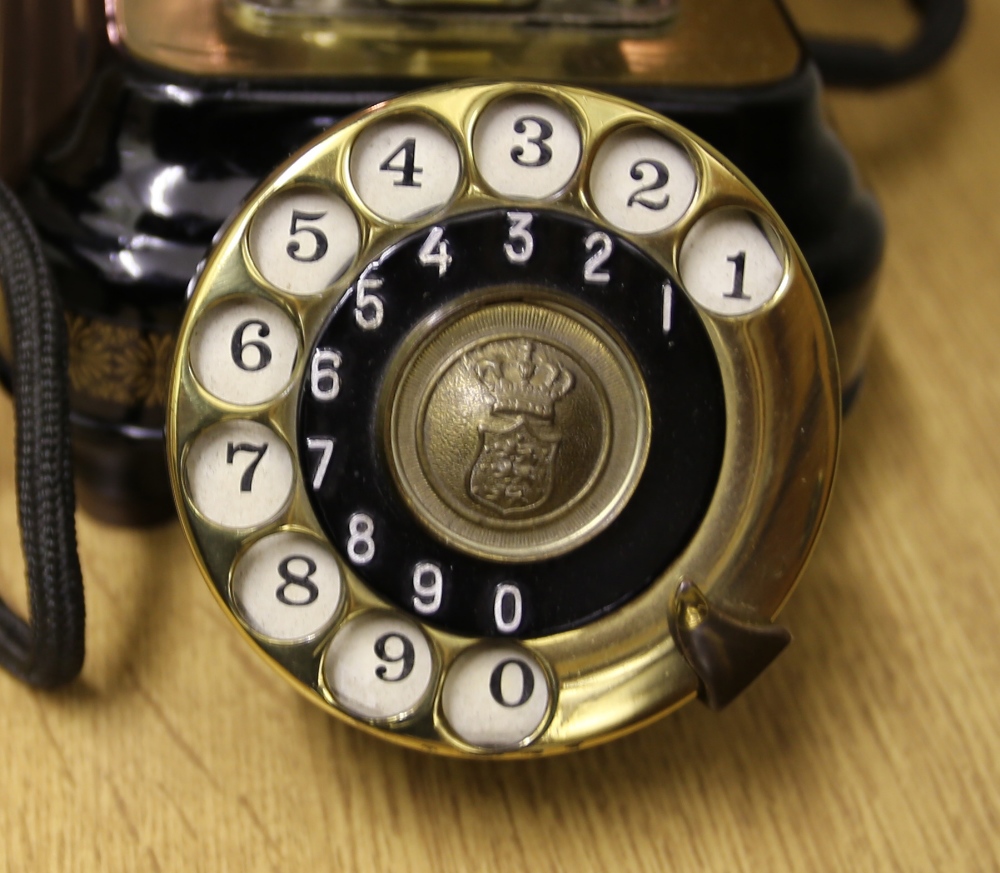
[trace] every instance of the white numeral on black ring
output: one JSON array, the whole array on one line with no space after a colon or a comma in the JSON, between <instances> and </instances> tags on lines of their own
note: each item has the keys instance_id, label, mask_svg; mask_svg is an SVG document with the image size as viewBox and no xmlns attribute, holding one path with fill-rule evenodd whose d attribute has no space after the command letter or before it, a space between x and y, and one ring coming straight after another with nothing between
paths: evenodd
<instances>
[{"instance_id":1,"label":"white numeral on black ring","mask_svg":"<svg viewBox=\"0 0 1000 873\"><path fill-rule=\"evenodd\" d=\"M311 437L306 439L309 451L319 452L320 456L316 466L312 481L313 490L319 490L323 483L333 453L335 442L334 438L318 437Z\"/></svg>"},{"instance_id":2,"label":"white numeral on black ring","mask_svg":"<svg viewBox=\"0 0 1000 873\"><path fill-rule=\"evenodd\" d=\"M441 605L443 590L443 577L441 569L438 565L428 562L420 562L415 565L413 570L412 583L415 593L412 599L413 608L419 613L429 615L438 611Z\"/></svg>"},{"instance_id":3,"label":"white numeral on black ring","mask_svg":"<svg viewBox=\"0 0 1000 873\"><path fill-rule=\"evenodd\" d=\"M609 272L602 268L613 252L613 244L611 238L605 233L597 231L590 234L584 242L588 253L592 253L585 263L584 272L585 281L596 284L605 284L609 282L611 277Z\"/></svg>"},{"instance_id":4,"label":"white numeral on black ring","mask_svg":"<svg viewBox=\"0 0 1000 873\"><path fill-rule=\"evenodd\" d=\"M522 212L508 212L507 217L510 224L508 232L508 241L504 245L504 252L508 260L513 264L525 264L530 260L534 249L534 241L530 231L530 227L533 217L532 213Z\"/></svg>"},{"instance_id":5,"label":"white numeral on black ring","mask_svg":"<svg viewBox=\"0 0 1000 873\"><path fill-rule=\"evenodd\" d=\"M497 630L502 633L512 633L518 630L522 619L522 597L520 589L516 585L509 583L501 583L495 588L494 603L494 619Z\"/></svg>"},{"instance_id":6,"label":"white numeral on black ring","mask_svg":"<svg viewBox=\"0 0 1000 873\"><path fill-rule=\"evenodd\" d=\"M373 538L375 527L373 519L365 513L356 512L350 516L348 524L349 536L347 543L347 553L350 560L357 565L367 564L375 557L375 543Z\"/></svg>"},{"instance_id":7,"label":"white numeral on black ring","mask_svg":"<svg viewBox=\"0 0 1000 873\"><path fill-rule=\"evenodd\" d=\"M434 226L430 230L418 253L418 259L422 266L437 267L439 277L443 277L452 263L452 257L450 253L449 243L443 238L444 230L438 226Z\"/></svg>"},{"instance_id":8,"label":"white numeral on black ring","mask_svg":"<svg viewBox=\"0 0 1000 873\"><path fill-rule=\"evenodd\" d=\"M364 330L374 330L381 326L384 316L384 305L382 299L376 295L368 292L379 289L382 285L382 279L376 276L370 276L367 271L357 280L355 296L355 310L354 314L357 325Z\"/></svg>"},{"instance_id":9,"label":"white numeral on black ring","mask_svg":"<svg viewBox=\"0 0 1000 873\"><path fill-rule=\"evenodd\" d=\"M337 371L342 363L342 356L335 350L327 348L317 348L313 355L310 368L310 382L312 395L316 400L325 401L334 399L338 396L341 384L340 375Z\"/></svg>"},{"instance_id":10,"label":"white numeral on black ring","mask_svg":"<svg viewBox=\"0 0 1000 873\"><path fill-rule=\"evenodd\" d=\"M662 287L662 333L667 334L670 332L672 324L672 314L673 286L671 280L666 280Z\"/></svg>"}]
</instances>

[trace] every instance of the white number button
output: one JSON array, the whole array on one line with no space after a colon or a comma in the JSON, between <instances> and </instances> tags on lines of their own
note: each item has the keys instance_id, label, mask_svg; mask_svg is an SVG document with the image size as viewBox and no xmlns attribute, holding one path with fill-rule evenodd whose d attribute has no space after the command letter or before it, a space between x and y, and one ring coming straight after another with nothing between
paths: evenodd
<instances>
[{"instance_id":1,"label":"white number button","mask_svg":"<svg viewBox=\"0 0 1000 873\"><path fill-rule=\"evenodd\" d=\"M232 589L238 612L246 625L260 635L284 642L303 642L315 637L330 624L339 609L343 588L340 570L330 549L312 537L299 533L281 532L266 537L253 544L238 561L233 574Z\"/></svg>"},{"instance_id":2,"label":"white number button","mask_svg":"<svg viewBox=\"0 0 1000 873\"><path fill-rule=\"evenodd\" d=\"M278 307L261 300L248 299L224 303L203 314L194 329L191 342L191 364L196 377L204 388L217 398L234 404L249 405L264 402L279 394L289 382L298 352L298 335L292 322Z\"/></svg>"},{"instance_id":3,"label":"white number button","mask_svg":"<svg viewBox=\"0 0 1000 873\"><path fill-rule=\"evenodd\" d=\"M544 199L559 193L568 183L576 171L581 155L581 137L576 125L566 112L542 97L520 97L502 100L491 105L483 113L476 126L473 139L474 156L480 172L489 186L501 195L519 199Z\"/></svg>"},{"instance_id":4,"label":"white number button","mask_svg":"<svg viewBox=\"0 0 1000 873\"><path fill-rule=\"evenodd\" d=\"M350 207L336 194L318 189L303 188L286 191L275 195L261 206L254 219L249 232L249 249L252 260L264 278L278 289L294 295L311 295L325 290L341 276L356 256L360 241L360 233L357 221Z\"/></svg>"},{"instance_id":5,"label":"white number button","mask_svg":"<svg viewBox=\"0 0 1000 873\"><path fill-rule=\"evenodd\" d=\"M228 528L242 528L260 525L274 518L287 503L293 485L293 466L290 453L284 442L268 426L245 420L234 420L212 426L198 435L186 455L185 470L190 496L195 507L208 520Z\"/></svg>"},{"instance_id":6,"label":"white number button","mask_svg":"<svg viewBox=\"0 0 1000 873\"><path fill-rule=\"evenodd\" d=\"M518 645L487 643L466 651L451 666L444 684L442 702L444 714L453 731L463 740L473 746L492 749L518 747L539 729L549 710L550 694L547 678L535 659Z\"/></svg>"},{"instance_id":7,"label":"white number button","mask_svg":"<svg viewBox=\"0 0 1000 873\"><path fill-rule=\"evenodd\" d=\"M451 137L435 123L419 117L394 118L371 125L358 136L352 150L350 168L352 181L363 202L376 214L387 220L404 221L432 212L449 202L455 193L460 177L460 159L458 149Z\"/></svg>"},{"instance_id":8,"label":"white number button","mask_svg":"<svg viewBox=\"0 0 1000 873\"><path fill-rule=\"evenodd\" d=\"M693 200L696 187L696 174L688 155L682 148L663 136L642 128L628 128L612 135L602 145L595 156L590 183L591 193L598 212L616 227L629 232L644 234L659 232L675 224L687 211Z\"/></svg>"},{"instance_id":9,"label":"white number button","mask_svg":"<svg viewBox=\"0 0 1000 873\"><path fill-rule=\"evenodd\" d=\"M419 706L429 691L434 673L434 662L429 643L414 623L395 615L373 612L364 614L346 623L336 634L330 643L326 653L324 668L326 684L339 706L357 717L369 719L392 719L407 715Z\"/></svg>"},{"instance_id":10,"label":"white number button","mask_svg":"<svg viewBox=\"0 0 1000 873\"><path fill-rule=\"evenodd\" d=\"M734 208L718 210L699 220L689 233L682 246L679 263L681 279L690 296L703 308L721 315L742 315L758 309L770 301L778 290L784 275L783 260L775 251L760 218L744 210Z\"/></svg>"}]
</instances>

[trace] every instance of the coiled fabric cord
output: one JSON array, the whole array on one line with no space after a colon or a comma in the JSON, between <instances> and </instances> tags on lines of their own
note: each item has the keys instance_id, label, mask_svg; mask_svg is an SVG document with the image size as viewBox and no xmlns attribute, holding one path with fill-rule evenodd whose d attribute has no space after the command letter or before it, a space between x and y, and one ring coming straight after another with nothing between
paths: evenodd
<instances>
[{"instance_id":1,"label":"coiled fabric cord","mask_svg":"<svg viewBox=\"0 0 1000 873\"><path fill-rule=\"evenodd\" d=\"M13 348L11 371L16 419L18 510L29 597L30 622L23 620L0 600L0 665L21 680L38 687L55 687L77 677L83 665L85 616L82 577L78 558L74 514L75 503L70 450L66 330L61 303L57 298L37 234L12 192L0 183L0 284L6 303Z\"/></svg>"},{"instance_id":2,"label":"coiled fabric cord","mask_svg":"<svg viewBox=\"0 0 1000 873\"><path fill-rule=\"evenodd\" d=\"M806 39L809 48L827 86L873 89L894 85L915 77L927 71L943 59L951 49L961 33L966 15L966 0L911 0L922 18L918 33L912 41L902 49L893 50L872 42L833 40L817 37Z\"/></svg>"}]
</instances>

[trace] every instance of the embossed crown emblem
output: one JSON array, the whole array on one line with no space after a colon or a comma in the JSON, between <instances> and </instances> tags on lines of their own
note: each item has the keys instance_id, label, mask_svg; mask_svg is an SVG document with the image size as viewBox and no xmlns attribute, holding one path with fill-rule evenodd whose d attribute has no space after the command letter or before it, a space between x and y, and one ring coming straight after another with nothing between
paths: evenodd
<instances>
[{"instance_id":1,"label":"embossed crown emblem","mask_svg":"<svg viewBox=\"0 0 1000 873\"><path fill-rule=\"evenodd\" d=\"M492 413L497 414L527 414L548 420L552 420L556 402L568 394L574 386L574 376L568 369L546 357L544 352L536 351L534 344L526 340L510 340L499 344L493 353L476 361L475 372L480 381L493 395Z\"/></svg>"}]
</instances>

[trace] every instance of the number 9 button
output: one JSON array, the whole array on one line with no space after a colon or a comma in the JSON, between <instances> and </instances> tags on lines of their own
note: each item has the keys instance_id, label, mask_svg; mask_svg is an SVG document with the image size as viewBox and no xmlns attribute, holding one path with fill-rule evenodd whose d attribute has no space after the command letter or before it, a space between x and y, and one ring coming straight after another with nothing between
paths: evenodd
<instances>
[{"instance_id":1,"label":"number 9 button","mask_svg":"<svg viewBox=\"0 0 1000 873\"><path fill-rule=\"evenodd\" d=\"M777 492L830 473L798 467L762 487L747 482L739 457L757 457L759 468L813 463L760 425L776 418L766 404L783 401L806 417L807 397L832 395L835 380L766 372L760 380L736 360L783 360L769 343L806 325L801 344L813 354L830 346L816 292L776 216L729 166L680 128L633 104L580 89L498 84L451 87L396 98L335 128L280 168L233 219L202 269L178 343L167 428L172 480L182 522L211 587L258 651L314 702L356 726L418 749L461 755L528 756L580 747L623 732L693 696L701 676L672 620L680 580L766 616L786 595L805 560L805 551L785 555L769 537L808 543L817 512L794 512L774 523L752 524L745 513L777 513ZM758 564L787 567L780 590L762 599L734 548L723 540L762 529ZM770 329L743 330L750 318Z\"/></svg>"}]
</instances>

